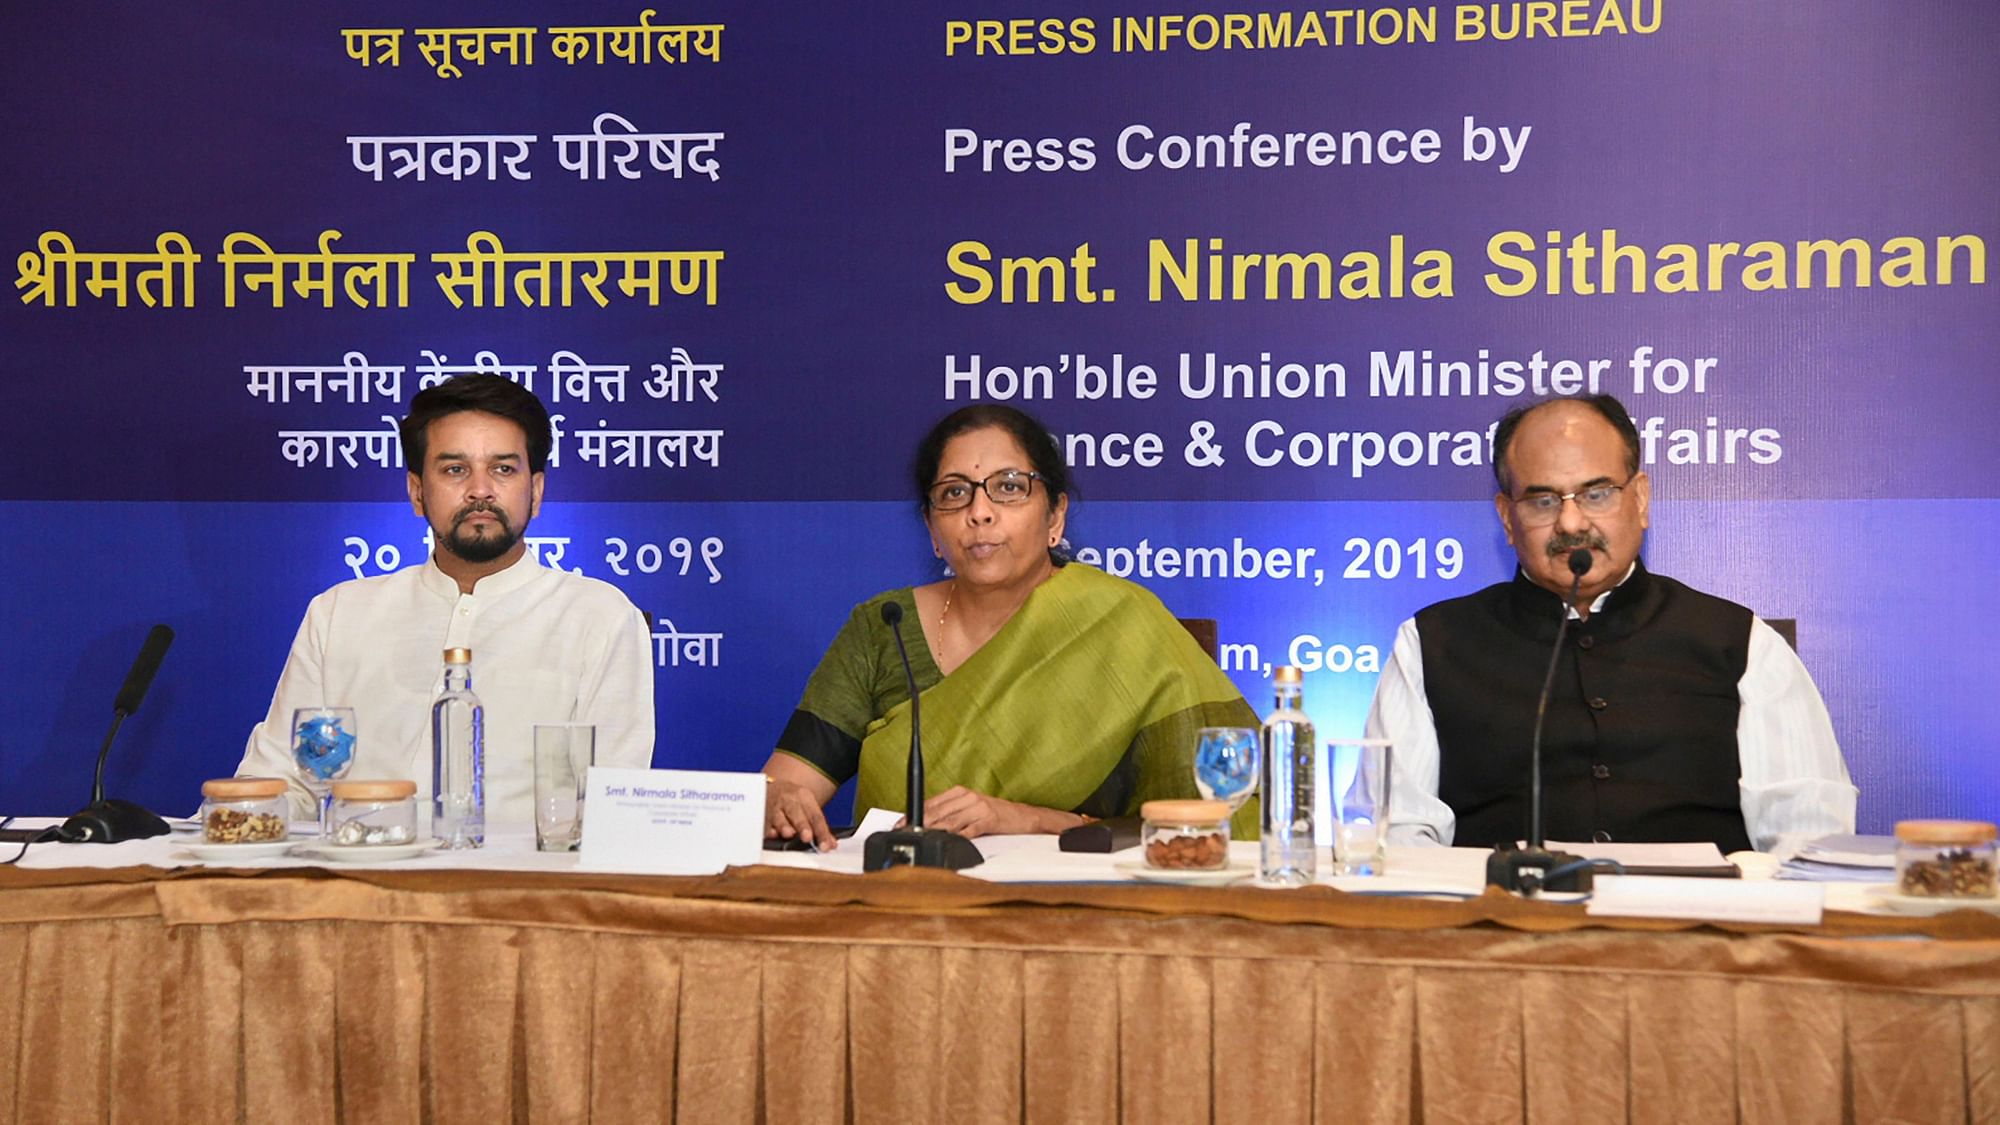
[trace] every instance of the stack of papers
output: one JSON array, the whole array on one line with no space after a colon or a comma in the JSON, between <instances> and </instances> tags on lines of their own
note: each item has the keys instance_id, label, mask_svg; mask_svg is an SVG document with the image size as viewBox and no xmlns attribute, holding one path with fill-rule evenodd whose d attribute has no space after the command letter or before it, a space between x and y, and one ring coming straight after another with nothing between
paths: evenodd
<instances>
[{"instance_id":1,"label":"stack of papers","mask_svg":"<svg viewBox=\"0 0 2000 1125\"><path fill-rule=\"evenodd\" d=\"M1780 879L1828 882L1883 883L1894 881L1896 839L1892 836L1837 834L1822 837L1811 842L1780 867L1776 877Z\"/></svg>"},{"instance_id":2,"label":"stack of papers","mask_svg":"<svg viewBox=\"0 0 2000 1125\"><path fill-rule=\"evenodd\" d=\"M1714 842L1674 843L1596 843L1549 841L1547 846L1551 851L1564 852L1584 858L1615 861L1634 873L1667 874L1673 869L1716 869L1728 867L1727 861Z\"/></svg>"}]
</instances>

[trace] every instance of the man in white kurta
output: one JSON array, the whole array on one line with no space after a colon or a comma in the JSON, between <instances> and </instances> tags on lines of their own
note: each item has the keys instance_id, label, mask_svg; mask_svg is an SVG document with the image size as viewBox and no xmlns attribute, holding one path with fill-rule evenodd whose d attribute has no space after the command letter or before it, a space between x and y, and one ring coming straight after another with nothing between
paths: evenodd
<instances>
[{"instance_id":1,"label":"man in white kurta","mask_svg":"<svg viewBox=\"0 0 2000 1125\"><path fill-rule=\"evenodd\" d=\"M425 563L383 576L344 582L314 598L293 643L267 715L252 731L238 774L287 778L296 814L314 816L314 800L290 751L293 709L341 705L355 709L356 735L350 779L414 779L420 799L429 800L434 776L429 711L442 686L444 649L471 649L472 686L483 706L485 823L488 835L533 831L533 725L584 722L596 725L596 764L640 769L651 765L654 732L652 643L647 619L617 589L601 581L541 566L524 539L529 522L539 511L552 434L546 410L532 393L497 375L464 375L419 392L400 428L412 508L430 526L436 547Z\"/></svg>"},{"instance_id":2,"label":"man in white kurta","mask_svg":"<svg viewBox=\"0 0 2000 1125\"><path fill-rule=\"evenodd\" d=\"M596 724L596 764L637 768L651 766L654 728L650 631L644 617L618 590L601 581L542 566L526 551L511 567L481 579L467 594L431 560L389 575L344 582L315 597L298 631L267 715L253 731L239 773L289 778L296 814L312 817L312 799L291 756L289 733L292 709L325 705L353 706L358 729L351 778L410 778L417 782L420 800L431 796L430 708L442 682L442 651L455 646L472 649L473 688L484 708L486 823L488 834L532 832L532 726L541 723L576 722Z\"/></svg>"}]
</instances>

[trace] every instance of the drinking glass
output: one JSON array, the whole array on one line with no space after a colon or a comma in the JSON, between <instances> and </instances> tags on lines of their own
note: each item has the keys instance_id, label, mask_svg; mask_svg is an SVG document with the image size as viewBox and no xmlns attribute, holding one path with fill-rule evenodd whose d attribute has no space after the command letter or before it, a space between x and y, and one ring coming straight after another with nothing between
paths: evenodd
<instances>
[{"instance_id":1,"label":"drinking glass","mask_svg":"<svg viewBox=\"0 0 2000 1125\"><path fill-rule=\"evenodd\" d=\"M535 827L538 851L576 851L580 844L583 822L585 786L588 768L593 764L595 727L589 724L546 724L533 727L535 782Z\"/></svg>"},{"instance_id":2,"label":"drinking glass","mask_svg":"<svg viewBox=\"0 0 2000 1125\"><path fill-rule=\"evenodd\" d=\"M1194 775L1197 788L1205 799L1227 801L1232 814L1257 790L1261 743L1259 731L1253 728L1210 727L1201 729L1194 755Z\"/></svg>"},{"instance_id":3,"label":"drinking glass","mask_svg":"<svg viewBox=\"0 0 2000 1125\"><path fill-rule=\"evenodd\" d=\"M327 839L331 783L345 777L352 767L358 731L354 709L346 706L325 705L294 710L291 723L293 756L302 774L305 786L314 794L322 840Z\"/></svg>"},{"instance_id":4,"label":"drinking glass","mask_svg":"<svg viewBox=\"0 0 2000 1125\"><path fill-rule=\"evenodd\" d=\"M1385 870L1387 829L1390 809L1391 741L1379 739L1330 740L1327 744L1327 762L1335 823L1334 842L1334 875L1382 875Z\"/></svg>"}]
</instances>

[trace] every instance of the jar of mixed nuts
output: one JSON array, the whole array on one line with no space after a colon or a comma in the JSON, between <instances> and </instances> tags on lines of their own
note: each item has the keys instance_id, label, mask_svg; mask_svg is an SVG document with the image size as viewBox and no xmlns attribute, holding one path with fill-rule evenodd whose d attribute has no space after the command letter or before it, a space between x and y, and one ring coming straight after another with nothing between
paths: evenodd
<instances>
[{"instance_id":1,"label":"jar of mixed nuts","mask_svg":"<svg viewBox=\"0 0 2000 1125\"><path fill-rule=\"evenodd\" d=\"M1896 861L1898 889L1906 896L1992 898L1996 893L1996 826L1989 822L1954 820L1909 820L1896 823L1897 852Z\"/></svg>"},{"instance_id":2,"label":"jar of mixed nuts","mask_svg":"<svg viewBox=\"0 0 2000 1125\"><path fill-rule=\"evenodd\" d=\"M1200 800L1153 800L1141 805L1143 851L1148 867L1168 869L1222 869L1228 865L1230 838L1230 808L1227 802Z\"/></svg>"},{"instance_id":3,"label":"jar of mixed nuts","mask_svg":"<svg viewBox=\"0 0 2000 1125\"><path fill-rule=\"evenodd\" d=\"M204 781L202 788L204 799L200 814L205 842L211 844L279 842L288 838L288 815L287 782L282 778L233 777Z\"/></svg>"},{"instance_id":4,"label":"jar of mixed nuts","mask_svg":"<svg viewBox=\"0 0 2000 1125\"><path fill-rule=\"evenodd\" d=\"M416 840L417 816L414 780L343 780L332 783L331 842L336 845L353 846L408 844Z\"/></svg>"}]
</instances>

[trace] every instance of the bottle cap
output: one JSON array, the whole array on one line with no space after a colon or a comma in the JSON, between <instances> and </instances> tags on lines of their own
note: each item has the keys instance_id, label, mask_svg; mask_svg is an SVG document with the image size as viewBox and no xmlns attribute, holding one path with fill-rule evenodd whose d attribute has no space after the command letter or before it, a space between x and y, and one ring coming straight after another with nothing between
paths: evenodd
<instances>
[{"instance_id":1,"label":"bottle cap","mask_svg":"<svg viewBox=\"0 0 2000 1125\"><path fill-rule=\"evenodd\" d=\"M473 658L470 648L448 648L443 651L443 661L448 664L469 664Z\"/></svg>"},{"instance_id":2,"label":"bottle cap","mask_svg":"<svg viewBox=\"0 0 2000 1125\"><path fill-rule=\"evenodd\" d=\"M333 798L345 800L388 801L413 797L416 791L416 782L406 779L337 780L330 786Z\"/></svg>"},{"instance_id":3,"label":"bottle cap","mask_svg":"<svg viewBox=\"0 0 2000 1125\"><path fill-rule=\"evenodd\" d=\"M1273 674L1274 681L1278 683L1285 683L1298 684L1302 682L1302 674L1299 667L1290 665L1282 665L1274 669Z\"/></svg>"},{"instance_id":4,"label":"bottle cap","mask_svg":"<svg viewBox=\"0 0 2000 1125\"><path fill-rule=\"evenodd\" d=\"M268 798L284 794L287 788L286 780L279 778L247 777L234 777L208 780L201 785L204 797L226 800L235 800L249 798Z\"/></svg>"}]
</instances>

